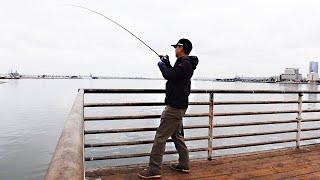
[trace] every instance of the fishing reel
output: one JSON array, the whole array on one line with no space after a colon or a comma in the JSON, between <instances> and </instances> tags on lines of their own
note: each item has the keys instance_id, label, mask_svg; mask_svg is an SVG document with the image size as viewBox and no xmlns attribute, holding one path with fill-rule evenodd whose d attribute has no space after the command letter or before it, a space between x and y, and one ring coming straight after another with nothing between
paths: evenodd
<instances>
[{"instance_id":1,"label":"fishing reel","mask_svg":"<svg viewBox=\"0 0 320 180\"><path fill-rule=\"evenodd\" d=\"M159 58L162 59L169 60L169 56L167 55L159 55Z\"/></svg>"}]
</instances>

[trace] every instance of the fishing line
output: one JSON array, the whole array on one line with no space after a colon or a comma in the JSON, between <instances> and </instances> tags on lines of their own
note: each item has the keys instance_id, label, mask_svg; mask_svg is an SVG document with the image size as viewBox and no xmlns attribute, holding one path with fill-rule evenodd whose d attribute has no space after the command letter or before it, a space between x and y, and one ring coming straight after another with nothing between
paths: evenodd
<instances>
[{"instance_id":1,"label":"fishing line","mask_svg":"<svg viewBox=\"0 0 320 180\"><path fill-rule=\"evenodd\" d=\"M105 15L94 10L92 10L86 7L78 5L68 4L62 4L66 6L71 6L76 7L87 10L91 12L101 16L107 19L116 25L120 27L129 33L138 40L142 43L152 51L159 57L162 57L162 55L160 55L152 48L141 39L129 30L114 20L106 16Z\"/></svg>"}]
</instances>

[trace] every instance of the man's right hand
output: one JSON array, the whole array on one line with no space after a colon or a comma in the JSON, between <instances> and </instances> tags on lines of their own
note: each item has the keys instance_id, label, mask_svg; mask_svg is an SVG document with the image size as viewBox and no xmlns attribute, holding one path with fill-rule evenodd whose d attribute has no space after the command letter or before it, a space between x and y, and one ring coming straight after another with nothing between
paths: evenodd
<instances>
[{"instance_id":1,"label":"man's right hand","mask_svg":"<svg viewBox=\"0 0 320 180\"><path fill-rule=\"evenodd\" d=\"M169 56L168 55L162 56L164 55L161 55L159 56L161 61L168 66L170 66Z\"/></svg>"}]
</instances>

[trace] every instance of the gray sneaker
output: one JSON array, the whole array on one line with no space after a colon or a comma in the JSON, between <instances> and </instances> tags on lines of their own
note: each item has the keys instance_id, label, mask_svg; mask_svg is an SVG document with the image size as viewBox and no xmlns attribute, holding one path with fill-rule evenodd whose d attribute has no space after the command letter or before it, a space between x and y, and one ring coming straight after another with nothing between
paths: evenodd
<instances>
[{"instance_id":1,"label":"gray sneaker","mask_svg":"<svg viewBox=\"0 0 320 180\"><path fill-rule=\"evenodd\" d=\"M139 170L138 174L137 174L139 178L146 179L159 179L161 178L161 174L159 173L155 173L148 170L150 169L144 169L140 171Z\"/></svg>"},{"instance_id":2,"label":"gray sneaker","mask_svg":"<svg viewBox=\"0 0 320 180\"><path fill-rule=\"evenodd\" d=\"M190 169L188 168L183 167L178 164L171 164L170 167L171 169L181 172L185 173L189 173L190 171Z\"/></svg>"}]
</instances>

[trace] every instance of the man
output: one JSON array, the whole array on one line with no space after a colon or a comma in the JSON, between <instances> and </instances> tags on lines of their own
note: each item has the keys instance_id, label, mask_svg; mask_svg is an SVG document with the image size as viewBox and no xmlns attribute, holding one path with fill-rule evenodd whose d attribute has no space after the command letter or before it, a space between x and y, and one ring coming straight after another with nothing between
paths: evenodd
<instances>
[{"instance_id":1,"label":"man","mask_svg":"<svg viewBox=\"0 0 320 180\"><path fill-rule=\"evenodd\" d=\"M171 65L168 56L163 56L158 64L160 70L163 76L167 80L166 87L166 95L165 102L166 106L163 112L162 112L160 125L156 132L149 162L149 168L143 170L138 173L139 178L150 179L161 178L161 168L163 156L165 150L166 140L171 137L179 154L179 164L172 164L170 167L175 170L186 173L189 173L189 153L186 145L184 139L182 119L188 107L188 97L190 93L191 85L191 78L198 63L198 58L195 56L188 56L192 49L192 43L187 39L180 39L176 45L172 45L175 49L177 59L173 67Z\"/></svg>"}]
</instances>

